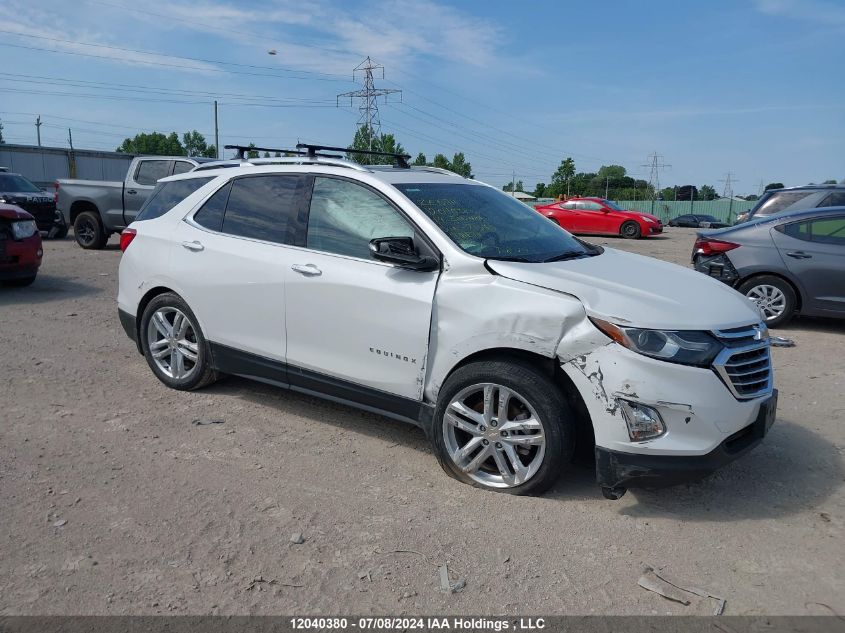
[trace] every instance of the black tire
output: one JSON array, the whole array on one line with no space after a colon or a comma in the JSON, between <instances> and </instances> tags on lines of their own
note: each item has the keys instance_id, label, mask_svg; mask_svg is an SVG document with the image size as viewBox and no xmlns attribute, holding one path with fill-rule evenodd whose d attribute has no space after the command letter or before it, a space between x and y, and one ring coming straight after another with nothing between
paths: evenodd
<instances>
[{"instance_id":1,"label":"black tire","mask_svg":"<svg viewBox=\"0 0 845 633\"><path fill-rule=\"evenodd\" d=\"M540 494L554 484L572 460L575 444L576 419L572 410L560 389L549 376L527 363L516 359L510 360L473 362L458 369L446 380L440 392L431 429L431 440L440 465L447 474L460 481L482 489L517 495ZM460 392L481 383L495 383L511 390L527 401L541 420L545 442L545 451L539 468L526 482L509 487L496 487L477 481L461 470L450 455L444 430L444 416L450 404ZM488 468L493 464L491 456Z\"/></svg>"},{"instance_id":2,"label":"black tire","mask_svg":"<svg viewBox=\"0 0 845 633\"><path fill-rule=\"evenodd\" d=\"M775 328L785 324L794 317L797 306L797 298L795 290L790 283L779 277L772 275L760 275L750 278L742 283L737 289L748 298L755 299L752 295L753 290L762 286L768 286L779 289L783 296L785 305L781 314L773 318L765 318L766 325L770 328Z\"/></svg>"},{"instance_id":3,"label":"black tire","mask_svg":"<svg viewBox=\"0 0 845 633\"><path fill-rule=\"evenodd\" d=\"M36 279L37 275L33 275L31 276L8 280L4 282L4 284L13 287L25 287L31 285Z\"/></svg>"},{"instance_id":4,"label":"black tire","mask_svg":"<svg viewBox=\"0 0 845 633\"><path fill-rule=\"evenodd\" d=\"M209 385L216 381L218 377L217 373L212 366L209 346L200 328L196 317L187 304L178 294L167 292L154 297L147 305L141 317L141 326L139 332L139 338L144 355L151 369L158 379L167 386L174 389L187 391L199 389ZM151 319L157 311L168 308L178 310L187 318L194 335L194 340L197 350L197 359L192 370L183 378L175 378L169 375L162 369L154 358L149 346L148 333Z\"/></svg>"},{"instance_id":5,"label":"black tire","mask_svg":"<svg viewBox=\"0 0 845 633\"><path fill-rule=\"evenodd\" d=\"M638 223L630 220L623 223L620 228L620 235L627 239L639 239L641 236L641 229Z\"/></svg>"},{"instance_id":6,"label":"black tire","mask_svg":"<svg viewBox=\"0 0 845 633\"><path fill-rule=\"evenodd\" d=\"M78 244L84 249L98 250L103 249L108 241L110 234L106 231L98 214L93 211L86 211L79 214L74 221L74 228L75 238Z\"/></svg>"}]
</instances>

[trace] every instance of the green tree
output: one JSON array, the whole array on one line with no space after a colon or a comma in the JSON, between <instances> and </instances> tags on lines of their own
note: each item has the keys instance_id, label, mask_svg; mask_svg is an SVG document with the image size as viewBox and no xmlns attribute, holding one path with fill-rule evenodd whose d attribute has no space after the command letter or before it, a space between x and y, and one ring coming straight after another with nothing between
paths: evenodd
<instances>
[{"instance_id":1,"label":"green tree","mask_svg":"<svg viewBox=\"0 0 845 633\"><path fill-rule=\"evenodd\" d=\"M274 157L278 157L277 158L282 156L281 152L277 151L274 153Z\"/></svg>"},{"instance_id":2,"label":"green tree","mask_svg":"<svg viewBox=\"0 0 845 633\"><path fill-rule=\"evenodd\" d=\"M443 169L449 170L451 167L449 160L441 153L436 154L432 163L432 166Z\"/></svg>"},{"instance_id":3,"label":"green tree","mask_svg":"<svg viewBox=\"0 0 845 633\"><path fill-rule=\"evenodd\" d=\"M661 199L667 201L674 200L675 194L675 188L671 187L667 187L661 190L660 195ZM622 198L622 196L619 197Z\"/></svg>"},{"instance_id":4,"label":"green tree","mask_svg":"<svg viewBox=\"0 0 845 633\"><path fill-rule=\"evenodd\" d=\"M745 196L746 201L755 201L759 199L757 195L756 194L753 194Z\"/></svg>"},{"instance_id":5,"label":"green tree","mask_svg":"<svg viewBox=\"0 0 845 633\"><path fill-rule=\"evenodd\" d=\"M184 133L182 139L182 143L187 156L196 157L207 157L212 158L216 157L216 147L213 145L209 146L206 141L203 135L194 129L193 131Z\"/></svg>"},{"instance_id":6,"label":"green tree","mask_svg":"<svg viewBox=\"0 0 845 633\"><path fill-rule=\"evenodd\" d=\"M507 192L512 192L513 190L513 182L507 182L506 184L502 186L502 191Z\"/></svg>"},{"instance_id":7,"label":"green tree","mask_svg":"<svg viewBox=\"0 0 845 633\"><path fill-rule=\"evenodd\" d=\"M780 189L784 188L784 183L775 182L774 183L770 183L766 185L764 191L767 191L771 189Z\"/></svg>"},{"instance_id":8,"label":"green tree","mask_svg":"<svg viewBox=\"0 0 845 633\"><path fill-rule=\"evenodd\" d=\"M568 194L571 184L571 180L575 174L575 164L573 158L569 157L560 162L559 166L552 175L550 187L546 194L553 197Z\"/></svg>"},{"instance_id":9,"label":"green tree","mask_svg":"<svg viewBox=\"0 0 845 633\"><path fill-rule=\"evenodd\" d=\"M367 150L401 154L406 154L404 147L395 138L393 134L383 134L379 136L374 135L373 130L369 125L363 125L357 130L352 143L347 150ZM350 159L361 164L392 164L396 161L390 156L373 156L365 154L359 154L351 151L346 154Z\"/></svg>"},{"instance_id":10,"label":"green tree","mask_svg":"<svg viewBox=\"0 0 845 633\"><path fill-rule=\"evenodd\" d=\"M271 156L269 152L267 151L265 151L263 155L263 158L270 158Z\"/></svg>"},{"instance_id":11,"label":"green tree","mask_svg":"<svg viewBox=\"0 0 845 633\"><path fill-rule=\"evenodd\" d=\"M453 172L466 178L471 178L473 177L470 163L466 161L464 154L459 152L454 154L453 158L449 167L447 168Z\"/></svg>"},{"instance_id":12,"label":"green tree","mask_svg":"<svg viewBox=\"0 0 845 633\"><path fill-rule=\"evenodd\" d=\"M709 185L702 185L698 190L698 199L707 200L713 200L717 198L717 193L714 187Z\"/></svg>"},{"instance_id":13,"label":"green tree","mask_svg":"<svg viewBox=\"0 0 845 633\"><path fill-rule=\"evenodd\" d=\"M139 133L132 139L126 138L123 142L115 151L119 152L133 154L151 155L182 156L186 155L185 149L180 142L176 132L173 132L168 135L158 132L152 132L150 133Z\"/></svg>"},{"instance_id":14,"label":"green tree","mask_svg":"<svg viewBox=\"0 0 845 633\"><path fill-rule=\"evenodd\" d=\"M424 153L420 152L415 159L411 165L418 166L427 166L427 161L426 157Z\"/></svg>"},{"instance_id":15,"label":"green tree","mask_svg":"<svg viewBox=\"0 0 845 633\"><path fill-rule=\"evenodd\" d=\"M837 184L837 181L834 179L827 179L829 180L825 180L822 184L826 184L824 185L831 184Z\"/></svg>"},{"instance_id":16,"label":"green tree","mask_svg":"<svg viewBox=\"0 0 845 633\"><path fill-rule=\"evenodd\" d=\"M247 147L249 148L246 154L246 157L251 159L258 158L259 158L259 152L251 148L255 148L256 146L254 142L250 142L249 146Z\"/></svg>"},{"instance_id":17,"label":"green tree","mask_svg":"<svg viewBox=\"0 0 845 633\"><path fill-rule=\"evenodd\" d=\"M546 185L542 182L538 182L535 187L534 191L532 195L538 198L546 197Z\"/></svg>"}]
</instances>

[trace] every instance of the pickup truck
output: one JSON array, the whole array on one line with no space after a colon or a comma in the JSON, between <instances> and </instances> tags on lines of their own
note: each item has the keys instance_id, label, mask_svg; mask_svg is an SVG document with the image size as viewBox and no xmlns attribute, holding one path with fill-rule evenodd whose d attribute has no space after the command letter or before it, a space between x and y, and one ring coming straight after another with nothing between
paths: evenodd
<instances>
[{"instance_id":1,"label":"pickup truck","mask_svg":"<svg viewBox=\"0 0 845 633\"><path fill-rule=\"evenodd\" d=\"M119 232L131 223L154 188L158 180L165 177L190 171L200 163L211 159L184 156L172 157L135 157L130 164L127 174L123 182L70 179L59 179L55 183L57 206L68 225L72 225L77 243L84 249L103 249L112 233Z\"/></svg>"}]
</instances>

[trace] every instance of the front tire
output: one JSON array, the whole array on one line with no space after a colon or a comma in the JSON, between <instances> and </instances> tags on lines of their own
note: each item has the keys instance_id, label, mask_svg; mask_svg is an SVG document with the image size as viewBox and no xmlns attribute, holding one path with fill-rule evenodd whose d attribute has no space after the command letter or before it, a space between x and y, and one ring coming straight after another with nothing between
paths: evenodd
<instances>
[{"instance_id":1,"label":"front tire","mask_svg":"<svg viewBox=\"0 0 845 633\"><path fill-rule=\"evenodd\" d=\"M747 280L740 285L738 290L748 298L756 302L762 313L767 327L774 328L785 324L793 317L797 306L797 297L794 289L788 282L779 277L768 275L761 275Z\"/></svg>"},{"instance_id":2,"label":"front tire","mask_svg":"<svg viewBox=\"0 0 845 633\"><path fill-rule=\"evenodd\" d=\"M620 235L627 239L639 239L641 236L641 229L638 223L634 221L626 221L621 225L620 230Z\"/></svg>"},{"instance_id":3,"label":"front tire","mask_svg":"<svg viewBox=\"0 0 845 633\"><path fill-rule=\"evenodd\" d=\"M555 483L572 458L575 442L575 417L563 394L551 378L531 365L517 360L509 361L481 361L468 364L458 369L446 380L440 393L432 427L432 443L440 464L446 473L462 482L484 489L518 495L542 493Z\"/></svg>"},{"instance_id":4,"label":"front tire","mask_svg":"<svg viewBox=\"0 0 845 633\"><path fill-rule=\"evenodd\" d=\"M174 293L169 292L154 297L145 308L142 317L139 335L144 355L155 376L168 387L179 390L196 390L211 384L217 380L217 374L211 364L211 356L208 344L198 324L196 317L184 300Z\"/></svg>"},{"instance_id":5,"label":"front tire","mask_svg":"<svg viewBox=\"0 0 845 633\"><path fill-rule=\"evenodd\" d=\"M74 228L75 238L77 242L83 249L98 250L103 249L108 241L110 233L106 232L98 213L91 211L86 211L79 214L74 221Z\"/></svg>"}]
</instances>

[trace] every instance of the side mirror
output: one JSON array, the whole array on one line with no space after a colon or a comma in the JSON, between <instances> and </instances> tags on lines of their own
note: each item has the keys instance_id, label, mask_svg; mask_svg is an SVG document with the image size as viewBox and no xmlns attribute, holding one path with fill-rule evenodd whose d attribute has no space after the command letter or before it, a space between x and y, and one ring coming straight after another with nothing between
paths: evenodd
<instances>
[{"instance_id":1,"label":"side mirror","mask_svg":"<svg viewBox=\"0 0 845 633\"><path fill-rule=\"evenodd\" d=\"M414 245L413 239L409 237L385 237L372 239L369 243L370 252L376 260L392 263L411 270L426 271L436 270L439 266L439 261L435 257L427 255L420 255Z\"/></svg>"}]
</instances>

